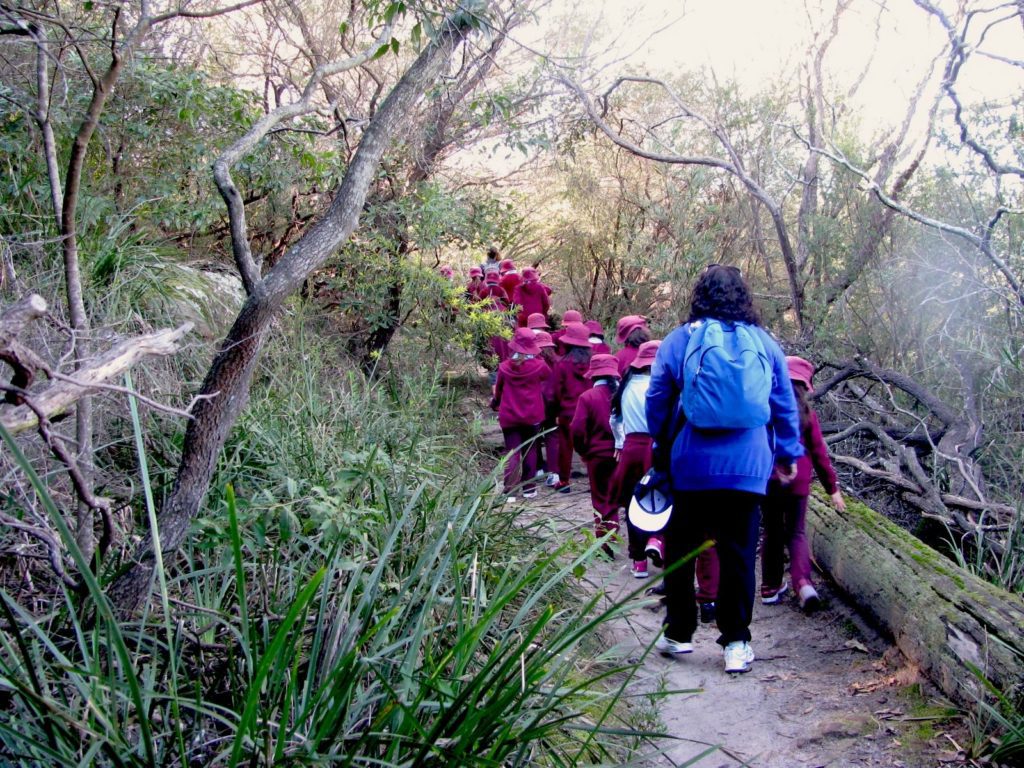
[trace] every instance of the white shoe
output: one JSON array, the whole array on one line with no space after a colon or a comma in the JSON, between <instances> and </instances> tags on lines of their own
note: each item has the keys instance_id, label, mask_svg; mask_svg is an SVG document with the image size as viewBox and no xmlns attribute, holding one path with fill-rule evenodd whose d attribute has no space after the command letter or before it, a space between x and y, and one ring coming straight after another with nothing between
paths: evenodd
<instances>
[{"instance_id":1,"label":"white shoe","mask_svg":"<svg viewBox=\"0 0 1024 768\"><path fill-rule=\"evenodd\" d=\"M692 642L682 642L669 639L663 632L656 641L655 648L664 655L672 656L682 654L688 654L693 652L693 646Z\"/></svg>"},{"instance_id":2,"label":"white shoe","mask_svg":"<svg viewBox=\"0 0 1024 768\"><path fill-rule=\"evenodd\" d=\"M543 469L538 469L535 473L534 477L537 478L545 477L546 473Z\"/></svg>"},{"instance_id":3,"label":"white shoe","mask_svg":"<svg viewBox=\"0 0 1024 768\"><path fill-rule=\"evenodd\" d=\"M800 608L810 613L814 611L820 607L820 598L814 587L809 584L805 583L800 588L798 592Z\"/></svg>"},{"instance_id":4,"label":"white shoe","mask_svg":"<svg viewBox=\"0 0 1024 768\"><path fill-rule=\"evenodd\" d=\"M532 499L537 497L538 493L536 489L530 490L523 490L523 499Z\"/></svg>"},{"instance_id":5,"label":"white shoe","mask_svg":"<svg viewBox=\"0 0 1024 768\"><path fill-rule=\"evenodd\" d=\"M556 473L550 473L547 478L545 485L549 487L554 487L559 481L559 475Z\"/></svg>"},{"instance_id":6,"label":"white shoe","mask_svg":"<svg viewBox=\"0 0 1024 768\"><path fill-rule=\"evenodd\" d=\"M514 504L518 501L517 500L515 496L508 496L506 500L507 505L508 504Z\"/></svg>"},{"instance_id":7,"label":"white shoe","mask_svg":"<svg viewBox=\"0 0 1024 768\"><path fill-rule=\"evenodd\" d=\"M726 645L724 649L724 655L725 671L728 673L744 673L750 671L750 665L755 659L754 653L749 643L741 641L735 641Z\"/></svg>"}]
</instances>

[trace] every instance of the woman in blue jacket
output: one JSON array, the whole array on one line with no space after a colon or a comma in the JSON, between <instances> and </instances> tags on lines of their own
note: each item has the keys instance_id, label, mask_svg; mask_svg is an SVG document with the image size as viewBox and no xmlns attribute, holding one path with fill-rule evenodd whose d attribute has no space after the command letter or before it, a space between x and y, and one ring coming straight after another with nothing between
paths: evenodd
<instances>
[{"instance_id":1,"label":"woman in blue jacket","mask_svg":"<svg viewBox=\"0 0 1024 768\"><path fill-rule=\"evenodd\" d=\"M716 616L727 672L747 672L754 657L749 628L755 596L755 564L760 504L776 461L782 477L795 477L795 460L805 452L800 442L798 413L783 353L776 341L761 327L749 288L737 268L710 264L695 284L688 321L669 334L658 350L646 402L647 425L654 440L654 468L670 473L675 505L666 534L666 569L699 548L708 537L714 541L721 564ZM694 558L666 575L666 615L663 632L655 644L658 651L672 656L692 652L692 637L698 623L694 589ZM753 380L754 393L735 397L728 382L717 388L707 384L707 375L719 365L722 371L739 364L741 377ZM750 380L739 386L751 392Z\"/></svg>"}]
</instances>

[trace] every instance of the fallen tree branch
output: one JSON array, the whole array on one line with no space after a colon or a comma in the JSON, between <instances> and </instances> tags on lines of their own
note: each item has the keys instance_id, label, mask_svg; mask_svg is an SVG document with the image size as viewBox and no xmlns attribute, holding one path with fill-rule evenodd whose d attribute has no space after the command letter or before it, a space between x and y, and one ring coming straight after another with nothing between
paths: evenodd
<instances>
[{"instance_id":1,"label":"fallen tree branch","mask_svg":"<svg viewBox=\"0 0 1024 768\"><path fill-rule=\"evenodd\" d=\"M101 389L127 390L115 385L105 384L106 380L115 377L131 367L144 357L170 355L178 350L177 342L192 329L192 323L187 323L176 329L167 329L136 337L125 339L100 356L78 370L73 378L54 373L53 378L59 380L45 389L31 394L34 404L49 420L64 413L81 398ZM9 408L0 407L0 424L13 435L34 427L38 424L37 413L25 405ZM169 408L146 398L139 398L165 411ZM12 387L3 386L7 391Z\"/></svg>"}]
</instances>

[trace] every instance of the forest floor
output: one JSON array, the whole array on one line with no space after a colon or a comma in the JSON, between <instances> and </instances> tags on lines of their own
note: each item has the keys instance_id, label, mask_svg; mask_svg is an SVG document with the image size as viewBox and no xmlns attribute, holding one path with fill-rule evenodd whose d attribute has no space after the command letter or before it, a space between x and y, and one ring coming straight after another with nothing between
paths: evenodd
<instances>
[{"instance_id":1,"label":"forest floor","mask_svg":"<svg viewBox=\"0 0 1024 768\"><path fill-rule=\"evenodd\" d=\"M677 738L650 766L696 765L700 768L775 768L848 767L925 768L965 765L961 749L970 733L962 713L957 713L880 632L871 626L823 574L817 574L817 583L824 607L810 616L801 612L791 592L779 604L766 606L755 600L752 646L757 656L750 673L726 675L714 625L701 624L694 638L693 654L667 659L651 649L627 692L654 709L638 715ZM521 503L527 519L547 518L562 535L578 535L582 543L593 523L588 482L577 462L570 494L558 494L543 486L537 498ZM664 610L655 598L642 595L631 598L637 607L604 628L602 642L617 648L620 658L640 658L658 635ZM600 558L583 576L586 588L603 591L610 602L624 600L644 583L632 577L623 542L612 562ZM496 423L484 430L485 444L500 456L501 434ZM652 701L641 694L659 691L680 691Z\"/></svg>"}]
</instances>

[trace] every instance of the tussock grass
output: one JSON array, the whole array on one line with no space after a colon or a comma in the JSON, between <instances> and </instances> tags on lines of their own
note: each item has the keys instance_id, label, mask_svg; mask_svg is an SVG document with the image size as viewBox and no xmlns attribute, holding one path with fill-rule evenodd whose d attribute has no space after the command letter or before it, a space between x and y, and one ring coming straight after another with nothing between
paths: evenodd
<instances>
[{"instance_id":1,"label":"tussock grass","mask_svg":"<svg viewBox=\"0 0 1024 768\"><path fill-rule=\"evenodd\" d=\"M249 409L224 452L216 483L187 548L173 563L162 563L147 612L129 622L116 619L103 592L107 571L96 577L79 561L84 586L78 593L67 590L44 612L36 615L13 594L0 595L0 759L12 765L286 765L397 766L626 765L658 750L656 732L635 726L622 700L638 665L592 656L589 642L597 628L627 609L580 591L576 577L600 545L552 547L540 528L520 527L509 510L494 504L494 479L475 471L451 421L453 397L434 372L370 386L357 376L340 380L324 347L301 337L284 354L265 364ZM58 509L12 439L3 435L74 558L82 559ZM155 505L142 422L133 409L136 453L144 492L141 510L153 520Z\"/></svg>"}]
</instances>

